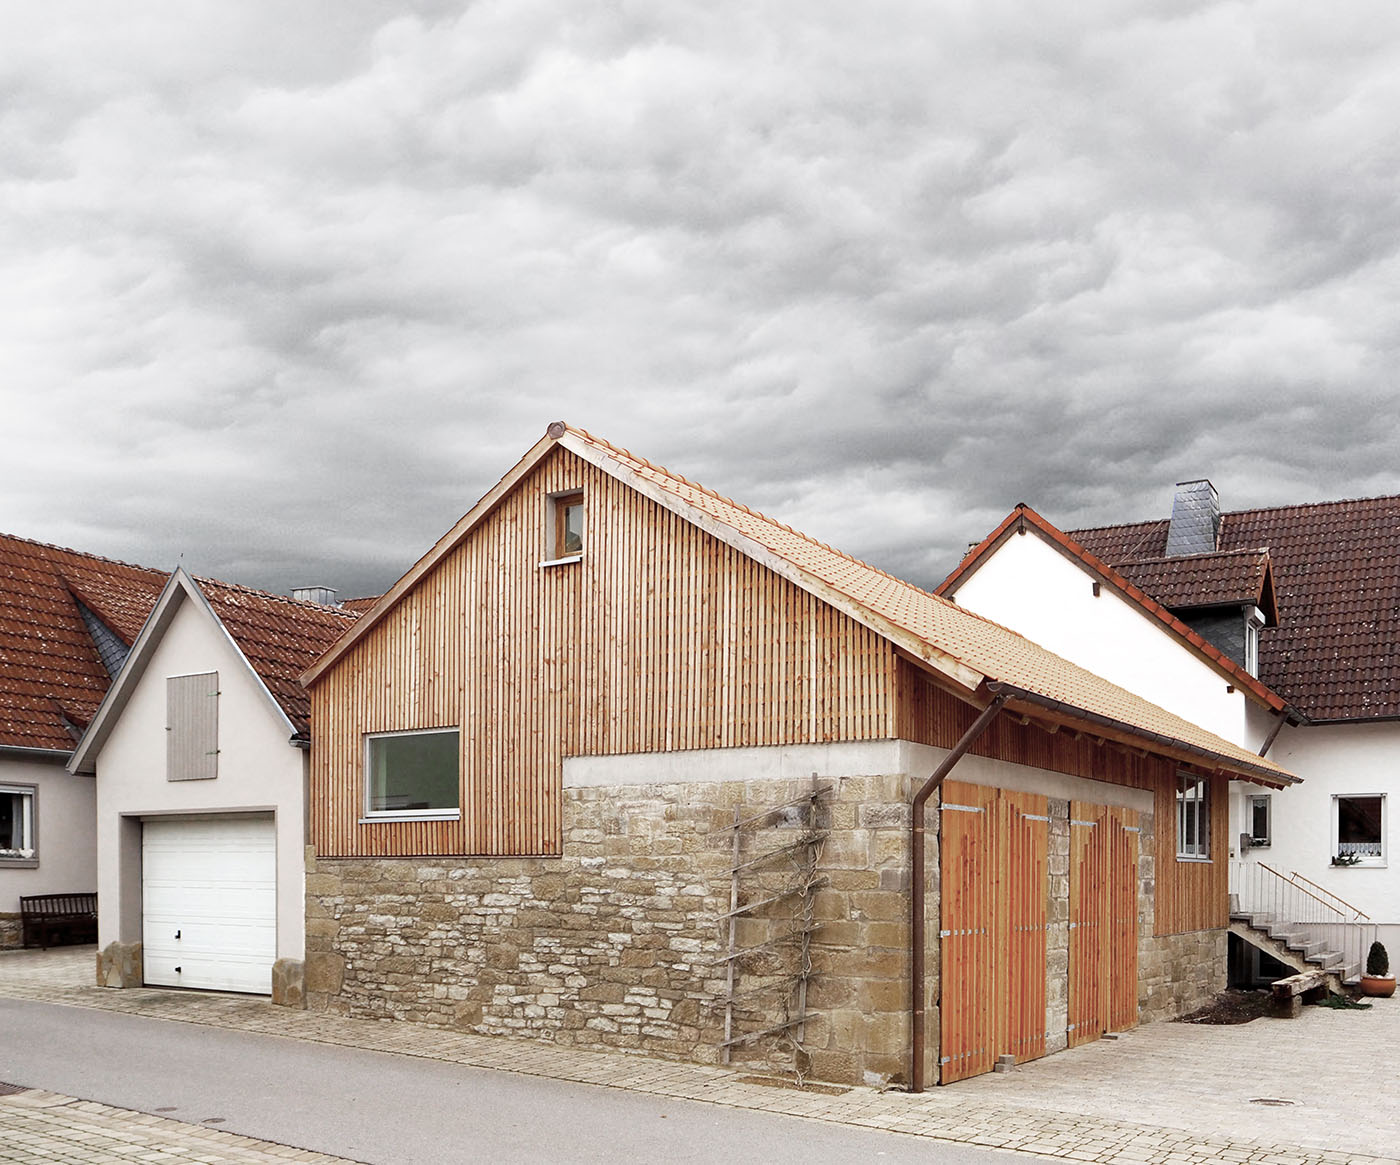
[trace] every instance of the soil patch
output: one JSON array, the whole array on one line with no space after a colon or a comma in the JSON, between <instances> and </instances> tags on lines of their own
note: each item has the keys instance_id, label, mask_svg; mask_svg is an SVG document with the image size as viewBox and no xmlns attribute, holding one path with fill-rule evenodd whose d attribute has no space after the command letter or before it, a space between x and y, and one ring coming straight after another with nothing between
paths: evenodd
<instances>
[{"instance_id":1,"label":"soil patch","mask_svg":"<svg viewBox=\"0 0 1400 1165\"><path fill-rule=\"evenodd\" d=\"M1269 992L1262 991L1227 990L1219 994L1208 1004L1186 1015L1179 1017L1178 1022L1217 1025L1243 1024L1268 1014L1270 1003Z\"/></svg>"}]
</instances>

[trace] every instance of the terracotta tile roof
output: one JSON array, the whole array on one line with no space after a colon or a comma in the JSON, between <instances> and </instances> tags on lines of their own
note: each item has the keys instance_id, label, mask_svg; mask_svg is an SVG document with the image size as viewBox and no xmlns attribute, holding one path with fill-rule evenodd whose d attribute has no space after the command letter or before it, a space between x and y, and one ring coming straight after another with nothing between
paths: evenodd
<instances>
[{"instance_id":1,"label":"terracotta tile roof","mask_svg":"<svg viewBox=\"0 0 1400 1165\"><path fill-rule=\"evenodd\" d=\"M92 718L110 683L78 606L79 600L127 644L133 641L168 577L167 573L7 535L0 535L0 746L70 751L75 741L64 720L81 728Z\"/></svg>"},{"instance_id":2,"label":"terracotta tile roof","mask_svg":"<svg viewBox=\"0 0 1400 1165\"><path fill-rule=\"evenodd\" d=\"M382 595L369 596L342 600L339 604L340 609L359 615L369 611Z\"/></svg>"},{"instance_id":3,"label":"terracotta tile roof","mask_svg":"<svg viewBox=\"0 0 1400 1165\"><path fill-rule=\"evenodd\" d=\"M602 451L623 469L749 538L872 613L909 633L935 652L948 656L990 680L1135 728L1147 734L1183 742L1250 770L1271 772L1287 781L1287 774L1272 764L1052 653L1015 632L837 550L697 484L654 465L581 430L569 428L568 433Z\"/></svg>"},{"instance_id":4,"label":"terracotta tile roof","mask_svg":"<svg viewBox=\"0 0 1400 1165\"><path fill-rule=\"evenodd\" d=\"M308 692L299 685L297 677L334 643L358 618L358 613L209 579L199 578L195 580L216 615L293 724L298 735L307 735L310 709Z\"/></svg>"},{"instance_id":5,"label":"terracotta tile roof","mask_svg":"<svg viewBox=\"0 0 1400 1165\"><path fill-rule=\"evenodd\" d=\"M1117 591L1128 601L1140 607L1145 615L1155 619L1191 649L1208 659L1234 683L1261 703L1276 711L1285 708L1285 701L1254 676L1174 615L1155 594L1125 572L1109 565L1024 503L1020 503L983 541L969 551L961 563L935 591L939 596L950 597L958 588L1004 540L1024 527L1034 531ZM1268 611L1274 612L1271 580L1268 584ZM1264 552L1244 552L1257 555Z\"/></svg>"},{"instance_id":6,"label":"terracotta tile roof","mask_svg":"<svg viewBox=\"0 0 1400 1165\"><path fill-rule=\"evenodd\" d=\"M1400 717L1400 495L1224 513L1219 544L1222 551L1267 547L1271 560L1280 625L1260 632L1260 678L1312 720L1343 720ZM1166 519L1070 532L1088 549L1110 563L1165 558Z\"/></svg>"}]
</instances>

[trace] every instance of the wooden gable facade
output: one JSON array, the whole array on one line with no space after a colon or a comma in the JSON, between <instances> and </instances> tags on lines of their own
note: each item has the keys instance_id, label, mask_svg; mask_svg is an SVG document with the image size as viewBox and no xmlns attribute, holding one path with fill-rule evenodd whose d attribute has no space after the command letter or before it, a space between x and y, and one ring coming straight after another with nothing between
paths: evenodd
<instances>
[{"instance_id":1,"label":"wooden gable facade","mask_svg":"<svg viewBox=\"0 0 1400 1165\"><path fill-rule=\"evenodd\" d=\"M889 639L565 447L554 445L497 494L456 544L444 549L351 646L311 683L313 738L310 769L310 836L319 857L556 856L562 853L563 762L566 757L900 738L946 748L955 744L979 709L901 653ZM1037 719L1004 715L972 751L980 755L1155 792L1157 819L1157 934L1225 926L1225 830L1216 830L1209 864L1175 861L1176 760L1120 746ZM365 821L365 737L367 733L457 727L460 750L460 817L455 820ZM555 498L582 493L584 546L573 562L552 560ZM1225 822L1225 779L1213 781L1215 821Z\"/></svg>"},{"instance_id":2,"label":"wooden gable facade","mask_svg":"<svg viewBox=\"0 0 1400 1165\"><path fill-rule=\"evenodd\" d=\"M554 855L560 853L563 757L893 737L896 653L888 640L563 448L555 447L312 688L313 721L311 838L324 856L442 855ZM452 726L460 728L462 788L459 821L363 823L363 733ZM585 543L577 561L548 564L552 498L582 490Z\"/></svg>"}]
</instances>

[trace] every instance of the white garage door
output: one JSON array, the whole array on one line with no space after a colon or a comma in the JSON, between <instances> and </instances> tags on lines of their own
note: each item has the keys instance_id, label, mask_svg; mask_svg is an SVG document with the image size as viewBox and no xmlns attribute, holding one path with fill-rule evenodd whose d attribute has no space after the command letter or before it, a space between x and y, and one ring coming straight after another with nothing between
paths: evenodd
<instances>
[{"instance_id":1,"label":"white garage door","mask_svg":"<svg viewBox=\"0 0 1400 1165\"><path fill-rule=\"evenodd\" d=\"M271 817L233 816L216 819L143 821L143 959L145 983L266 994L271 990L271 969L276 957L276 865L274 824Z\"/></svg>"}]
</instances>

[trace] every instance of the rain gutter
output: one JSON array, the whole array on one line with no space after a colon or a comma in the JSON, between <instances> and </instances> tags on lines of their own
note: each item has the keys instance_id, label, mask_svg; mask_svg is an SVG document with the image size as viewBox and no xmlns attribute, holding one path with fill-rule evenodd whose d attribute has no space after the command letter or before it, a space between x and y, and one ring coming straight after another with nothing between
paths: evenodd
<instances>
[{"instance_id":1,"label":"rain gutter","mask_svg":"<svg viewBox=\"0 0 1400 1165\"><path fill-rule=\"evenodd\" d=\"M924 1090L925 950L925 814L927 801L959 761L987 730L1007 699L1007 695L998 693L916 793L912 802L911 823L911 989L910 1010L912 1039L911 1092L918 1093Z\"/></svg>"}]
</instances>

